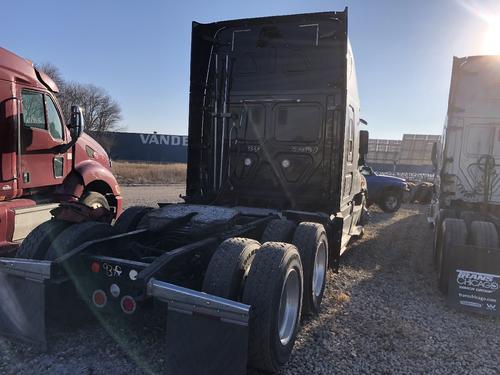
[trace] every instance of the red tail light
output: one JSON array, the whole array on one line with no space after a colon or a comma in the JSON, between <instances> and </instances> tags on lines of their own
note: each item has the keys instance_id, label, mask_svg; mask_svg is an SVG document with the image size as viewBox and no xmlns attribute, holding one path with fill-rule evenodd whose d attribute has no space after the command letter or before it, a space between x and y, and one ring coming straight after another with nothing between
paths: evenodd
<instances>
[{"instance_id":1,"label":"red tail light","mask_svg":"<svg viewBox=\"0 0 500 375\"><path fill-rule=\"evenodd\" d=\"M92 300L95 306L101 308L105 306L107 302L107 297L106 293L102 290L97 290L95 291L94 291L92 296Z\"/></svg>"},{"instance_id":2,"label":"red tail light","mask_svg":"<svg viewBox=\"0 0 500 375\"><path fill-rule=\"evenodd\" d=\"M121 307L123 312L127 314L133 314L137 306L135 300L130 296L124 296L121 300Z\"/></svg>"},{"instance_id":3,"label":"red tail light","mask_svg":"<svg viewBox=\"0 0 500 375\"><path fill-rule=\"evenodd\" d=\"M91 267L91 271L94 273L99 273L100 271L100 264L97 262L92 262Z\"/></svg>"}]
</instances>

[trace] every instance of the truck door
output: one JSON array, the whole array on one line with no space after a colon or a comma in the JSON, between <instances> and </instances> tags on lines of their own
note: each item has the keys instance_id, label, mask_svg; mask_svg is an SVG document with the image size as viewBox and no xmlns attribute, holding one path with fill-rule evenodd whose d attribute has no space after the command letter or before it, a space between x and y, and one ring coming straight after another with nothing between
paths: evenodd
<instances>
[{"instance_id":1,"label":"truck door","mask_svg":"<svg viewBox=\"0 0 500 375\"><path fill-rule=\"evenodd\" d=\"M0 192L0 201L12 199L16 195L17 185L16 174L16 163L17 141L16 133L17 107L15 98L11 98L3 101L0 105ZM9 88L7 83L0 83L0 90L6 92Z\"/></svg>"},{"instance_id":2,"label":"truck door","mask_svg":"<svg viewBox=\"0 0 500 375\"><path fill-rule=\"evenodd\" d=\"M29 89L21 89L22 102L20 135L21 139L21 162L19 174L20 187L24 189L39 188L61 184L68 172L67 155L61 153L61 148L67 137L61 116L51 96L45 93Z\"/></svg>"},{"instance_id":3,"label":"truck door","mask_svg":"<svg viewBox=\"0 0 500 375\"><path fill-rule=\"evenodd\" d=\"M355 194L359 191L359 182L356 177L360 178L355 175L358 171L357 159L356 154L358 145L356 143L356 139L355 135L357 131L357 120L355 110L351 105L349 105L346 114L347 119L345 131L344 154L344 167L342 193L342 204L341 209L344 220L343 230L342 247L346 245L350 237L349 235L353 222L352 212L353 210L352 202Z\"/></svg>"}]
</instances>

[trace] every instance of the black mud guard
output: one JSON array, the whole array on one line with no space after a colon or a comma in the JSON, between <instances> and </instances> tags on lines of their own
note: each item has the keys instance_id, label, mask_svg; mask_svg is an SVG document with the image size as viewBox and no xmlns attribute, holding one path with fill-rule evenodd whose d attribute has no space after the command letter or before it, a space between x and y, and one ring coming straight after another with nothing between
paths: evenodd
<instances>
[{"instance_id":1,"label":"black mud guard","mask_svg":"<svg viewBox=\"0 0 500 375\"><path fill-rule=\"evenodd\" d=\"M227 375L246 374L247 360L248 326L227 322L201 315L190 314L169 308L167 318L167 373L182 375L200 374L215 375Z\"/></svg>"},{"instance_id":2,"label":"black mud guard","mask_svg":"<svg viewBox=\"0 0 500 375\"><path fill-rule=\"evenodd\" d=\"M472 246L457 246L454 250L448 265L449 269L448 294L447 300L449 305L455 308L466 311L474 312L497 317L500 316L500 250L496 248L487 248Z\"/></svg>"},{"instance_id":3,"label":"black mud guard","mask_svg":"<svg viewBox=\"0 0 500 375\"><path fill-rule=\"evenodd\" d=\"M44 261L9 259L0 259L0 334L14 340L30 344L41 350L47 350L46 333L46 280L50 278L50 262Z\"/></svg>"},{"instance_id":4,"label":"black mud guard","mask_svg":"<svg viewBox=\"0 0 500 375\"><path fill-rule=\"evenodd\" d=\"M250 306L207 294L180 287L153 279L148 285L148 294L168 304L167 325L166 329L167 337L166 343L167 347L166 373L180 375L194 375L198 374L211 375L243 375L247 373L248 327L248 319Z\"/></svg>"}]
</instances>

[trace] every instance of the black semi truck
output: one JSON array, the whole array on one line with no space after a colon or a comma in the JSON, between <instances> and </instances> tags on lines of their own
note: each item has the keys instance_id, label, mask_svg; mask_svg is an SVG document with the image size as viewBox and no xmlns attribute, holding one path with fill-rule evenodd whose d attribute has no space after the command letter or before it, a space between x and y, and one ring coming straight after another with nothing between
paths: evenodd
<instances>
[{"instance_id":1,"label":"black semi truck","mask_svg":"<svg viewBox=\"0 0 500 375\"><path fill-rule=\"evenodd\" d=\"M236 20L206 24L192 23L192 40L188 164L185 204L162 204L159 208L133 207L125 211L113 226L67 214L69 208L56 212L54 219L34 230L22 244L23 254L31 254L30 258L0 258L0 330L3 334L39 346L46 347L45 326L46 313L59 309L62 292L66 306L69 298L78 298L97 316L140 316L140 310L160 305L166 307L168 356L165 371L170 374L245 374L248 367L274 372L286 363L293 348L301 317L319 312L326 283L328 266L336 269L350 239L361 234L367 188L358 168L367 151L368 133L360 129L359 104L354 61L347 35L347 9L344 11Z\"/></svg>"}]
</instances>

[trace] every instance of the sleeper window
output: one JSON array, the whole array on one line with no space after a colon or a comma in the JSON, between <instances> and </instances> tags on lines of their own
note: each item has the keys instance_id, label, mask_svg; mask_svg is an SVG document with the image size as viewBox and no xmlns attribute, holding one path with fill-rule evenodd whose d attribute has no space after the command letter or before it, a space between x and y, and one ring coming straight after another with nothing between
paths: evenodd
<instances>
[{"instance_id":1,"label":"sleeper window","mask_svg":"<svg viewBox=\"0 0 500 375\"><path fill-rule=\"evenodd\" d=\"M321 113L321 106L305 104L303 105L280 105L275 108L275 137L278 141L301 142L312 142L318 140L320 135L322 118Z\"/></svg>"}]
</instances>

